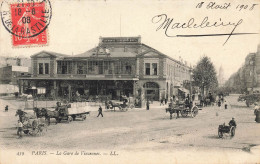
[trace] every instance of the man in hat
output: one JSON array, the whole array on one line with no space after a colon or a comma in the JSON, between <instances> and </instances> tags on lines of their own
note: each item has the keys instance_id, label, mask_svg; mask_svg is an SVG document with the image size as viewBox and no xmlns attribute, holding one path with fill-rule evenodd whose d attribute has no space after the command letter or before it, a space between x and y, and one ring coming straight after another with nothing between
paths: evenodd
<instances>
[{"instance_id":1,"label":"man in hat","mask_svg":"<svg viewBox=\"0 0 260 164\"><path fill-rule=\"evenodd\" d=\"M234 117L233 116L231 121L230 119L229 125L230 127L234 126L236 128L237 125Z\"/></svg>"}]
</instances>

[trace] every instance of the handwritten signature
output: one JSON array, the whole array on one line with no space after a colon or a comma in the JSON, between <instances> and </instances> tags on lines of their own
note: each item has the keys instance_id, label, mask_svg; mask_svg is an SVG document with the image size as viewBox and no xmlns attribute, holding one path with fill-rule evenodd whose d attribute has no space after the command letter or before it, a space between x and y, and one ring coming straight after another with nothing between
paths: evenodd
<instances>
[{"instance_id":1,"label":"handwritten signature","mask_svg":"<svg viewBox=\"0 0 260 164\"><path fill-rule=\"evenodd\" d=\"M186 23L181 23L177 22L175 23L173 18L167 18L169 17L165 14L159 14L161 15L157 15L152 18L152 23L156 24L160 24L159 25L156 30L157 31L161 30L160 29L164 30L165 35L168 37L197 37L224 36L228 36L226 40L223 45L225 45L232 35L242 35L255 34L259 34L257 33L235 33L236 28L243 23L243 19L240 19L236 22L230 22L224 23L220 17L219 21L211 22L210 22L208 17L206 16L200 23L196 23L195 20L195 18L190 18L188 22ZM225 26L229 26L233 27L232 31L230 33L210 34L203 34L183 35L179 34L177 35L170 35L170 30L179 29L189 29L204 28L208 28L227 27Z\"/></svg>"}]
</instances>

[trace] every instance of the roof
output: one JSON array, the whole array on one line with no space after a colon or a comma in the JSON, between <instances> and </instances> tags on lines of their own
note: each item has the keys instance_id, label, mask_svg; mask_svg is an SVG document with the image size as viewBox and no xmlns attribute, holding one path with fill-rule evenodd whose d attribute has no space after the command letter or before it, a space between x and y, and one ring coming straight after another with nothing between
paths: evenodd
<instances>
[{"instance_id":1,"label":"roof","mask_svg":"<svg viewBox=\"0 0 260 164\"><path fill-rule=\"evenodd\" d=\"M155 52L161 55L162 55L167 58L183 66L190 68L190 67L173 58L168 56L169 55L166 55L155 49L147 45L142 43L141 45L150 49L151 50L148 50L142 53L141 54L149 52L153 51L151 52Z\"/></svg>"},{"instance_id":2,"label":"roof","mask_svg":"<svg viewBox=\"0 0 260 164\"><path fill-rule=\"evenodd\" d=\"M77 55L76 55L71 58L79 57L77 58L93 57L136 57L137 53L129 52L111 52L107 54L106 53L102 54L95 55L97 54L94 52L87 51L87 52Z\"/></svg>"},{"instance_id":3,"label":"roof","mask_svg":"<svg viewBox=\"0 0 260 164\"><path fill-rule=\"evenodd\" d=\"M40 52L39 52L31 56L31 58L33 58L45 53L45 54L55 57L67 57L70 55L67 55L59 53L48 51L42 51Z\"/></svg>"}]
</instances>

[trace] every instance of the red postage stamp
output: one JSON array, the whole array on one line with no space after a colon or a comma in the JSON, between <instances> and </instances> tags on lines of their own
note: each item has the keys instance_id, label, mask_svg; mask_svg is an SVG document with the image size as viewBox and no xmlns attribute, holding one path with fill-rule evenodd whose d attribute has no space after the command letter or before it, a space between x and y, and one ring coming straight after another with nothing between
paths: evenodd
<instances>
[{"instance_id":1,"label":"red postage stamp","mask_svg":"<svg viewBox=\"0 0 260 164\"><path fill-rule=\"evenodd\" d=\"M42 1L34 0L30 0L24 3L19 0L15 1L3 3L1 5L2 12L1 15L2 22L4 26L12 35L12 43L14 47L26 46L41 45L46 45L48 42L47 28L50 22L51 16L51 6L49 0L40 0Z\"/></svg>"}]
</instances>

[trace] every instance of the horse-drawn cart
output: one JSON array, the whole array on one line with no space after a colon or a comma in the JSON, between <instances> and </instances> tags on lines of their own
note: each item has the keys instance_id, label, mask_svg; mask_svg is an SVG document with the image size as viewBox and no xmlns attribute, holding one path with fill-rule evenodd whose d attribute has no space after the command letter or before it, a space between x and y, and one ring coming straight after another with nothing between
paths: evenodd
<instances>
[{"instance_id":1,"label":"horse-drawn cart","mask_svg":"<svg viewBox=\"0 0 260 164\"><path fill-rule=\"evenodd\" d=\"M34 136L43 132L43 129L46 128L45 120L39 119L41 118L36 118L35 116L23 111L24 110L18 109L15 116L19 116L19 121L23 123L23 132L28 135L32 135ZM47 129L46 130L47 132Z\"/></svg>"},{"instance_id":2,"label":"horse-drawn cart","mask_svg":"<svg viewBox=\"0 0 260 164\"><path fill-rule=\"evenodd\" d=\"M231 135L231 137L234 137L235 133L235 129L237 129L233 126L226 126L224 123L223 125L219 125L218 131L218 135L220 139L221 138L223 137L223 133L227 133Z\"/></svg>"},{"instance_id":3,"label":"horse-drawn cart","mask_svg":"<svg viewBox=\"0 0 260 164\"><path fill-rule=\"evenodd\" d=\"M175 113L177 114L177 118L179 117L179 113L180 113L182 117L186 117L190 115L191 117L195 117L198 113L199 109L196 105L192 105L192 103L188 104L186 104L182 102L176 104L170 103L169 104L167 109L166 107L166 113L169 112L170 114L170 119L172 119L172 114Z\"/></svg>"},{"instance_id":4,"label":"horse-drawn cart","mask_svg":"<svg viewBox=\"0 0 260 164\"><path fill-rule=\"evenodd\" d=\"M130 98L123 98L123 99L122 103L121 101L118 101L110 100L107 105L108 107L108 109L114 109L114 112L116 107L119 108L120 111L128 111L128 109L132 109L135 108L134 101L133 97L128 97Z\"/></svg>"},{"instance_id":5,"label":"horse-drawn cart","mask_svg":"<svg viewBox=\"0 0 260 164\"><path fill-rule=\"evenodd\" d=\"M90 114L90 111L88 111L88 107L87 104L80 103L76 103L61 105L61 103L59 102L57 102L57 106L53 109L52 110L44 108L40 109L38 108L34 108L34 110L36 113L37 117L45 117L49 124L50 124L50 119L52 118L56 119L56 123L60 123L63 120L67 121L69 124L72 120L76 120L76 118L81 118L79 119L85 120L87 114Z\"/></svg>"}]
</instances>

